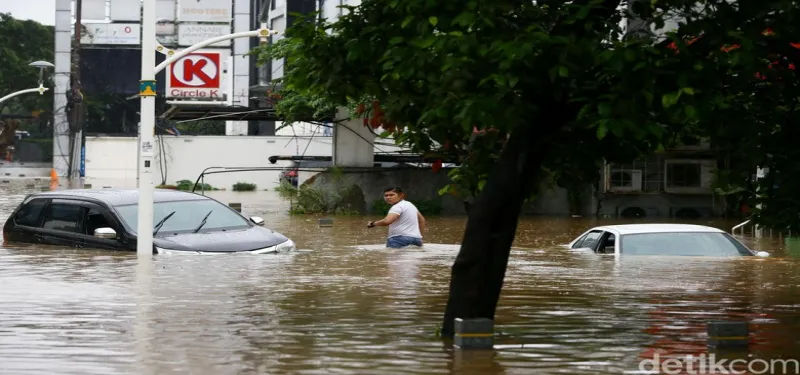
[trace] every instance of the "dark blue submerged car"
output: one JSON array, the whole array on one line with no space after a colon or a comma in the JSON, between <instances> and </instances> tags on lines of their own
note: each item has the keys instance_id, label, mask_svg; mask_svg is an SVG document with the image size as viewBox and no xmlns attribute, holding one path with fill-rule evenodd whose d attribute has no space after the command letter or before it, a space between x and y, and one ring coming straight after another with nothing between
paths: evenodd
<instances>
[{"instance_id":1,"label":"dark blue submerged car","mask_svg":"<svg viewBox=\"0 0 800 375\"><path fill-rule=\"evenodd\" d=\"M12 243L46 244L68 247L137 251L138 189L82 189L45 192L28 195L7 220L3 229L4 242ZM264 227L264 220L259 217L246 218L234 209L211 198L198 194L174 190L156 189L154 196L154 253L193 253L208 254L237 253L254 254L281 253L295 250L294 242L283 235Z\"/></svg>"}]
</instances>

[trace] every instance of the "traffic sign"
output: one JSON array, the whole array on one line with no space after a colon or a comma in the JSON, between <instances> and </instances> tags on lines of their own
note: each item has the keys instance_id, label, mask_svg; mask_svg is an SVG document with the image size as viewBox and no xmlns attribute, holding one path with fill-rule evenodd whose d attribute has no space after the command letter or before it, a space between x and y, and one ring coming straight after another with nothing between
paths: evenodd
<instances>
[{"instance_id":1,"label":"traffic sign","mask_svg":"<svg viewBox=\"0 0 800 375\"><path fill-rule=\"evenodd\" d=\"M220 100L224 99L223 81L223 64L227 59L227 51L221 50L213 51L197 51L189 54L177 60L167 68L167 79L166 96L170 98L196 98L206 100Z\"/></svg>"}]
</instances>

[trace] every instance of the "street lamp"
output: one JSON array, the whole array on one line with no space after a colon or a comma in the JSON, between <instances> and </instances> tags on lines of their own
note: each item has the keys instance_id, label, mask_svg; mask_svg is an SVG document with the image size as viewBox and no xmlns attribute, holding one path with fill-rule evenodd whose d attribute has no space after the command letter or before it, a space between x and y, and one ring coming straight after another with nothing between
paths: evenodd
<instances>
[{"instance_id":1,"label":"street lamp","mask_svg":"<svg viewBox=\"0 0 800 375\"><path fill-rule=\"evenodd\" d=\"M39 80L38 82L40 86L42 86L44 81L44 73L45 69L50 68L54 68L53 64L49 62L39 60L41 61L36 61L29 64L29 66L35 67L40 69Z\"/></svg>"},{"instance_id":2,"label":"street lamp","mask_svg":"<svg viewBox=\"0 0 800 375\"><path fill-rule=\"evenodd\" d=\"M0 103L1 103L11 98L22 94L29 93L37 92L41 95L50 89L44 87L44 70L48 68L52 68L55 66L53 64L46 61L36 61L29 64L29 66L35 67L40 69L39 80L39 86L36 88L21 90L0 98Z\"/></svg>"}]
</instances>

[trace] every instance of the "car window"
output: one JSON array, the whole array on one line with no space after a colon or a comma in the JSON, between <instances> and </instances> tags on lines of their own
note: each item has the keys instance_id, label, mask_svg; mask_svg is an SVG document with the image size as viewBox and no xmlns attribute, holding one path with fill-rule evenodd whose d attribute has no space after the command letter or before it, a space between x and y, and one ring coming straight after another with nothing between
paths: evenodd
<instances>
[{"instance_id":1,"label":"car window","mask_svg":"<svg viewBox=\"0 0 800 375\"><path fill-rule=\"evenodd\" d=\"M627 255L653 255L676 256L732 256L753 255L750 251L726 233L710 232L672 232L668 233L653 233L631 234L625 235L621 243L621 253Z\"/></svg>"},{"instance_id":2,"label":"car window","mask_svg":"<svg viewBox=\"0 0 800 375\"><path fill-rule=\"evenodd\" d=\"M603 244L597 250L598 253L611 254L615 254L615 242L616 238L614 234L609 232L605 232L602 240Z\"/></svg>"},{"instance_id":3,"label":"car window","mask_svg":"<svg viewBox=\"0 0 800 375\"><path fill-rule=\"evenodd\" d=\"M22 207L20 209L14 217L14 223L18 225L35 227L39 227L39 218L47 202L47 199L35 199L30 201Z\"/></svg>"},{"instance_id":4,"label":"car window","mask_svg":"<svg viewBox=\"0 0 800 375\"><path fill-rule=\"evenodd\" d=\"M86 217L84 234L92 236L94 235L94 231L99 228L109 228L116 229L109 220L105 217L103 213L98 207L93 207L88 210Z\"/></svg>"},{"instance_id":5,"label":"car window","mask_svg":"<svg viewBox=\"0 0 800 375\"><path fill-rule=\"evenodd\" d=\"M174 215L167 220L159 231L160 233L194 231L209 211L213 211L208 217L202 230L244 228L250 225L246 219L225 205L210 199L201 200L160 202L154 204L154 215L153 224L155 225L165 217L175 210ZM132 232L136 232L138 228L138 205L132 205L114 206L121 218Z\"/></svg>"},{"instance_id":6,"label":"car window","mask_svg":"<svg viewBox=\"0 0 800 375\"><path fill-rule=\"evenodd\" d=\"M583 240L576 244L576 248L594 248L598 242L600 238L603 233L602 231L593 231L588 233Z\"/></svg>"},{"instance_id":7,"label":"car window","mask_svg":"<svg viewBox=\"0 0 800 375\"><path fill-rule=\"evenodd\" d=\"M51 203L45 211L45 216L42 228L70 232L78 232L84 208L82 206L65 204Z\"/></svg>"},{"instance_id":8,"label":"car window","mask_svg":"<svg viewBox=\"0 0 800 375\"><path fill-rule=\"evenodd\" d=\"M579 239L575 241L571 248L574 249L580 248L583 241L587 236L589 234L584 234L584 235L579 238Z\"/></svg>"}]
</instances>

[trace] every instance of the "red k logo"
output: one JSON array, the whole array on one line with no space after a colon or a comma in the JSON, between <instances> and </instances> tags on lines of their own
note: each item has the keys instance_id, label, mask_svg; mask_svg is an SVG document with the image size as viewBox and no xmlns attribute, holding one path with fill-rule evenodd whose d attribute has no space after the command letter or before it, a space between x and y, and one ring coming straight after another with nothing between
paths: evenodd
<instances>
[{"instance_id":1,"label":"red k logo","mask_svg":"<svg viewBox=\"0 0 800 375\"><path fill-rule=\"evenodd\" d=\"M170 86L174 88L199 88L216 89L220 88L220 72L221 68L220 59L220 54L211 52L197 52L188 55L178 60L170 66Z\"/></svg>"}]
</instances>

